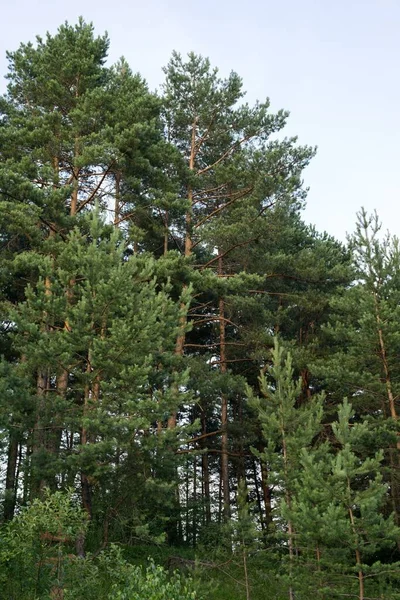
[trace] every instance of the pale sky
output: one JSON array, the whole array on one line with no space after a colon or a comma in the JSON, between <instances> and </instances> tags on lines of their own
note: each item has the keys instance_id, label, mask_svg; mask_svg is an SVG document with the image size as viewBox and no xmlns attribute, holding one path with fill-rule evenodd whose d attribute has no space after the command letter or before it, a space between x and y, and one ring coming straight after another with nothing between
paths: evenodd
<instances>
[{"instance_id":1,"label":"pale sky","mask_svg":"<svg viewBox=\"0 0 400 600\"><path fill-rule=\"evenodd\" d=\"M362 205L369 211L377 209L385 228L400 236L400 0L206 0L194 2L190 0L146 0L125 2L121 0L71 0L67 2L40 0L36 3L31 0L0 0L2 23L0 42L0 92L5 92L6 50L15 50L21 42L34 41L36 34L54 33L65 20L74 25L80 15L93 22L98 34L108 31L111 40L110 63L124 55L134 71L139 71L147 80L151 89L157 88L164 78L161 69L167 62L174 48L183 54L192 51L210 57L212 64L219 67L222 77L234 69L243 77L248 102L269 97L273 109L284 108L291 112L286 135L298 135L300 143L318 146L318 154L303 176L310 189L304 220L344 241L346 232L353 232L356 213Z\"/></svg>"}]
</instances>

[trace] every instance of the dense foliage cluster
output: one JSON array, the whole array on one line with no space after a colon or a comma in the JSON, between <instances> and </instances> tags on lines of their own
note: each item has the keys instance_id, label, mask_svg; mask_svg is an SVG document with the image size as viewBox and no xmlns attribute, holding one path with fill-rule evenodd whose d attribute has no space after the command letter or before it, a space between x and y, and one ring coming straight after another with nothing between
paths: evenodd
<instances>
[{"instance_id":1,"label":"dense foliage cluster","mask_svg":"<svg viewBox=\"0 0 400 600\"><path fill-rule=\"evenodd\" d=\"M268 100L247 105L241 79L234 71L224 80L205 58L191 53L185 59L175 52L164 70L165 81L159 94L151 93L142 77L133 73L124 59L107 68L108 36L96 37L92 26L81 20L9 53L8 91L0 100L0 469L1 518L0 581L10 599L50 598L189 599L197 597L184 575L171 577L152 562L145 573L124 558L136 547L173 549L170 564L198 573L203 595L212 598L266 598L284 599L400 598L397 575L400 545L399 334L400 252L397 238L380 236L379 220L362 211L347 246L305 224L300 215L306 196L301 174L316 151L282 135L289 113L271 113ZM210 572L214 591L206 587Z\"/></svg>"}]
</instances>

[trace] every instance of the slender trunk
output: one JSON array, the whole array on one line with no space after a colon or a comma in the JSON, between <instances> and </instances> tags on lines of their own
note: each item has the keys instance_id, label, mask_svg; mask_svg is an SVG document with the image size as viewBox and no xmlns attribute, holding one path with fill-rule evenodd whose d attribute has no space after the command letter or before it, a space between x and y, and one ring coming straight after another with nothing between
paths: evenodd
<instances>
[{"instance_id":1,"label":"slender trunk","mask_svg":"<svg viewBox=\"0 0 400 600\"><path fill-rule=\"evenodd\" d=\"M362 568L361 558L361 554L358 548L356 547L355 551L356 565L358 571L359 589L359 600L364 600L364 574ZM356 531L354 515L351 507L349 507L348 510L353 533L355 538L355 544L357 545L357 533ZM348 487L350 487L350 483L348 479Z\"/></svg>"},{"instance_id":2,"label":"slender trunk","mask_svg":"<svg viewBox=\"0 0 400 600\"><path fill-rule=\"evenodd\" d=\"M26 451L25 464L23 484L22 505L26 505L32 495L31 493L32 481L32 463L33 439L33 432L28 438L26 446Z\"/></svg>"},{"instance_id":3,"label":"slender trunk","mask_svg":"<svg viewBox=\"0 0 400 600\"><path fill-rule=\"evenodd\" d=\"M222 520L222 510L223 506L222 493L222 479L220 476L219 480L218 495L218 524L220 524Z\"/></svg>"},{"instance_id":4,"label":"slender trunk","mask_svg":"<svg viewBox=\"0 0 400 600\"><path fill-rule=\"evenodd\" d=\"M192 519L193 541L193 548L196 548L197 536L197 458L194 454L193 463L193 504Z\"/></svg>"},{"instance_id":5,"label":"slender trunk","mask_svg":"<svg viewBox=\"0 0 400 600\"><path fill-rule=\"evenodd\" d=\"M207 442L205 438L203 438L201 443L203 447L202 462L202 479L203 501L205 509L205 522L208 526L211 521L210 489L210 482L209 465L208 454L206 450ZM206 414L203 409L201 415L202 435L207 434L207 429L206 425L207 423Z\"/></svg>"},{"instance_id":6,"label":"slender trunk","mask_svg":"<svg viewBox=\"0 0 400 600\"><path fill-rule=\"evenodd\" d=\"M164 224L165 228L164 237L164 245L163 252L164 256L167 255L168 251L169 231L169 214L167 210L164 213Z\"/></svg>"},{"instance_id":7,"label":"slender trunk","mask_svg":"<svg viewBox=\"0 0 400 600\"><path fill-rule=\"evenodd\" d=\"M289 600L294 600L294 591L292 585L293 573L294 549L293 537L294 535L293 527L291 521L288 521L288 536L289 558Z\"/></svg>"},{"instance_id":8,"label":"slender trunk","mask_svg":"<svg viewBox=\"0 0 400 600\"><path fill-rule=\"evenodd\" d=\"M245 451L244 450L243 440L243 436L239 433L239 441L237 447L237 452L238 456L237 461L236 477L238 482L241 480L246 481ZM239 432L242 432L244 431L244 426L242 405L242 401L239 395L236 402L237 410L235 415L233 419L235 423L239 423Z\"/></svg>"},{"instance_id":9,"label":"slender trunk","mask_svg":"<svg viewBox=\"0 0 400 600\"><path fill-rule=\"evenodd\" d=\"M389 367L388 363L386 346L383 333L378 300L376 292L374 292L374 297L375 311L377 326L377 331L379 340L380 354L385 377L385 383L389 406L390 414L394 421L398 419L392 385ZM400 439L397 443L397 447L400 451Z\"/></svg>"},{"instance_id":10,"label":"slender trunk","mask_svg":"<svg viewBox=\"0 0 400 600\"><path fill-rule=\"evenodd\" d=\"M70 216L74 216L77 214L78 204L79 183L79 179L80 171L79 167L74 166L72 172L73 179L72 186L73 186L71 198L70 212ZM80 138L76 137L74 147L74 159L76 160L80 153L79 150L79 139Z\"/></svg>"},{"instance_id":11,"label":"slender trunk","mask_svg":"<svg viewBox=\"0 0 400 600\"><path fill-rule=\"evenodd\" d=\"M176 356L183 356L184 352L185 336L185 331L187 320L186 314L180 317L180 332L177 337L175 348L175 352ZM174 410L168 418L167 425L168 429L175 429L177 422L177 412ZM176 385L175 388L175 392L177 396L179 391ZM183 305L180 307L183 309Z\"/></svg>"},{"instance_id":12,"label":"slender trunk","mask_svg":"<svg viewBox=\"0 0 400 600\"><path fill-rule=\"evenodd\" d=\"M378 336L379 342L380 356L383 368L389 413L392 419L398 421L398 416L396 408L395 399L393 392L392 383L388 361L386 345L383 331L378 298L375 290L373 293ZM389 448L391 469L390 475L391 479L390 493L393 505L396 524L400 524L400 487L398 479L398 474L400 470L400 438L398 436L395 449L394 447ZM400 541L397 546L400 548Z\"/></svg>"},{"instance_id":13,"label":"slender trunk","mask_svg":"<svg viewBox=\"0 0 400 600\"><path fill-rule=\"evenodd\" d=\"M272 498L271 489L268 483L268 470L266 465L261 461L261 480L263 495L265 511L265 530L268 534L272 521Z\"/></svg>"},{"instance_id":14,"label":"slender trunk","mask_svg":"<svg viewBox=\"0 0 400 600\"><path fill-rule=\"evenodd\" d=\"M74 166L73 173L73 186L71 198L70 212L70 216L75 216L77 212L78 202L79 179L79 172L80 172L79 168L75 167Z\"/></svg>"},{"instance_id":15,"label":"slender trunk","mask_svg":"<svg viewBox=\"0 0 400 600\"><path fill-rule=\"evenodd\" d=\"M184 251L185 257L190 257L192 253L192 233L191 235L192 219L193 189L190 183L187 189L187 195L189 207L188 207L185 218L186 227L185 232L185 249ZM185 332L187 320L187 316L181 317L181 330L177 337L175 348L175 353L179 356L183 356L186 336ZM197 117L193 123L192 127L191 146L191 150L189 160L189 166L190 172L194 170L195 153L196 131ZM168 420L168 428L174 428L176 425L176 413L173 413Z\"/></svg>"},{"instance_id":16,"label":"slender trunk","mask_svg":"<svg viewBox=\"0 0 400 600\"><path fill-rule=\"evenodd\" d=\"M304 398L308 400L311 398L310 379L310 374L309 369L305 368L301 371L302 389L302 393Z\"/></svg>"},{"instance_id":17,"label":"slender trunk","mask_svg":"<svg viewBox=\"0 0 400 600\"><path fill-rule=\"evenodd\" d=\"M189 455L187 455L186 466L186 479L185 484L186 516L185 522L186 528L186 541L188 544L190 538L189 533L190 529L189 518L189 468L190 460Z\"/></svg>"},{"instance_id":18,"label":"slender trunk","mask_svg":"<svg viewBox=\"0 0 400 600\"><path fill-rule=\"evenodd\" d=\"M228 447L228 433L227 429L228 423L228 400L227 396L224 392L221 396L221 428L222 432L221 437L221 476L223 496L223 511L224 519L227 520L230 518L230 503L229 480ZM221 298L219 302L219 315L220 319L219 323L220 335L220 369L222 374L225 374L227 370L226 361L225 328L225 317L224 319L225 305L224 300Z\"/></svg>"},{"instance_id":19,"label":"slender trunk","mask_svg":"<svg viewBox=\"0 0 400 600\"><path fill-rule=\"evenodd\" d=\"M51 439L51 450L57 457L59 454L61 445L62 435L63 415L58 410L54 415L53 422L54 426ZM68 388L69 376L69 368L62 367L57 375L56 387L57 389L58 402L61 407L65 402ZM73 299L73 289L75 285L75 280L71 279L65 292L66 304L66 312ZM65 316L63 329L66 334L70 333L71 329L67 313Z\"/></svg>"},{"instance_id":20,"label":"slender trunk","mask_svg":"<svg viewBox=\"0 0 400 600\"><path fill-rule=\"evenodd\" d=\"M244 574L245 584L246 596L246 600L250 600L250 589L248 573L247 562L247 551L244 542L244 540L242 540L243 546L243 560Z\"/></svg>"},{"instance_id":21,"label":"slender trunk","mask_svg":"<svg viewBox=\"0 0 400 600\"><path fill-rule=\"evenodd\" d=\"M36 418L34 426L32 448L31 467L32 471L31 476L31 486L30 493L32 498L40 496L48 482L42 477L41 471L43 459L43 455L47 452L48 440L48 436L46 432L48 431L47 400L47 396L50 383L50 373L48 368L40 366L38 369L36 387L37 405ZM41 328L43 333L51 331L51 327L48 321L48 314L44 310L43 317L44 324ZM45 277L45 297L51 296L51 280L49 276ZM49 237L54 236L54 232L50 231ZM45 461L48 462L47 456Z\"/></svg>"},{"instance_id":22,"label":"slender trunk","mask_svg":"<svg viewBox=\"0 0 400 600\"><path fill-rule=\"evenodd\" d=\"M191 207L187 212L185 218L186 231L185 238L185 252L184 250L185 257L190 257L192 252L192 239L191 235L192 219ZM192 189L189 185L188 192L188 199L191 206L193 199L193 194Z\"/></svg>"},{"instance_id":23,"label":"slender trunk","mask_svg":"<svg viewBox=\"0 0 400 600\"><path fill-rule=\"evenodd\" d=\"M289 564L289 600L294 600L294 591L292 586L293 574L293 564L295 555L294 542L294 532L293 525L290 518L287 523L288 533ZM285 483L286 487L285 498L288 508L290 508L291 504L291 495L287 485L288 479L288 459L286 437L284 427L282 423L281 435L282 433L282 445L283 457L284 471Z\"/></svg>"},{"instance_id":24,"label":"slender trunk","mask_svg":"<svg viewBox=\"0 0 400 600\"><path fill-rule=\"evenodd\" d=\"M252 460L253 472L254 482L257 501L257 506L260 517L260 522L262 531L264 532L266 527L263 511L260 491L259 488L258 475L256 462L254 457Z\"/></svg>"},{"instance_id":25,"label":"slender trunk","mask_svg":"<svg viewBox=\"0 0 400 600\"><path fill-rule=\"evenodd\" d=\"M81 484L82 504L90 519L92 518L92 508L91 487L87 473L81 468ZM83 417L85 421L90 408L89 406L91 394L91 389L88 381L85 386L84 396ZM89 435L85 426L81 427L80 443L83 448L89 443ZM89 352L86 371L88 378L91 371L90 358L90 352Z\"/></svg>"},{"instance_id":26,"label":"slender trunk","mask_svg":"<svg viewBox=\"0 0 400 600\"><path fill-rule=\"evenodd\" d=\"M191 256L193 243L192 240L192 218L193 196L193 191L191 183L190 183L187 190L188 204L189 204L185 219L186 224L185 243L185 256L187 257ZM195 155L196 136L197 120L197 116L192 124L191 143L191 148L189 160L189 170L194 171Z\"/></svg>"},{"instance_id":27,"label":"slender trunk","mask_svg":"<svg viewBox=\"0 0 400 600\"><path fill-rule=\"evenodd\" d=\"M15 495L17 498L17 493L20 482L20 474L23 462L23 443L21 442L20 441L19 446L17 462L15 478ZM23 479L23 495L24 493L25 479L24 481ZM27 455L27 449L26 451L26 457Z\"/></svg>"},{"instance_id":28,"label":"slender trunk","mask_svg":"<svg viewBox=\"0 0 400 600\"><path fill-rule=\"evenodd\" d=\"M40 496L47 483L43 476L41 469L40 459L46 451L45 419L46 405L46 400L48 385L48 371L45 369L39 369L37 376L37 410L36 419L33 432L33 437L31 463L31 486L30 491L32 499L36 497Z\"/></svg>"},{"instance_id":29,"label":"slender trunk","mask_svg":"<svg viewBox=\"0 0 400 600\"><path fill-rule=\"evenodd\" d=\"M114 211L114 226L118 228L118 224L120 221L120 193L121 173L116 171L115 176L115 188Z\"/></svg>"},{"instance_id":30,"label":"slender trunk","mask_svg":"<svg viewBox=\"0 0 400 600\"><path fill-rule=\"evenodd\" d=\"M13 519L16 500L16 491L17 483L16 476L19 444L18 437L14 430L11 430L9 438L9 442L7 456L7 464L5 488L4 507L4 522Z\"/></svg>"},{"instance_id":31,"label":"slender trunk","mask_svg":"<svg viewBox=\"0 0 400 600\"><path fill-rule=\"evenodd\" d=\"M175 492L176 496L177 518L177 535L176 544L178 545L182 545L183 541L183 532L182 513L180 497L180 493L179 484L177 484Z\"/></svg>"}]
</instances>

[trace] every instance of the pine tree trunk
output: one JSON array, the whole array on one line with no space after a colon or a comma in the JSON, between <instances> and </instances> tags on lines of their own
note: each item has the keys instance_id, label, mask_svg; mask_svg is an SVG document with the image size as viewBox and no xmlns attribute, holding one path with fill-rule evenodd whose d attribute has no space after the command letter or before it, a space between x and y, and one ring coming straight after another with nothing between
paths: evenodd
<instances>
[{"instance_id":1,"label":"pine tree trunk","mask_svg":"<svg viewBox=\"0 0 400 600\"><path fill-rule=\"evenodd\" d=\"M364 600L364 574L362 569L361 556L360 552L358 548L356 548L355 553L357 572L358 570L359 590L359 600ZM350 506L348 510L351 525L352 529L355 539L355 543L357 546L357 534L355 526L355 521L353 512ZM348 479L348 488L350 491L350 482Z\"/></svg>"},{"instance_id":2,"label":"pine tree trunk","mask_svg":"<svg viewBox=\"0 0 400 600\"><path fill-rule=\"evenodd\" d=\"M79 167L74 166L72 170L72 190L70 210L70 216L74 216L77 214L78 206L79 179L80 171ZM74 160L75 162L80 153L79 142L79 137L77 135L74 142ZM77 84L76 97L79 95L78 88Z\"/></svg>"},{"instance_id":3,"label":"pine tree trunk","mask_svg":"<svg viewBox=\"0 0 400 600\"><path fill-rule=\"evenodd\" d=\"M163 215L162 218L164 225L164 239L163 250L163 254L165 257L168 253L169 237L169 214L168 210L165 210Z\"/></svg>"},{"instance_id":4,"label":"pine tree trunk","mask_svg":"<svg viewBox=\"0 0 400 600\"><path fill-rule=\"evenodd\" d=\"M301 370L302 389L302 393L304 398L308 400L311 398L310 379L310 374L309 369L305 368Z\"/></svg>"},{"instance_id":5,"label":"pine tree trunk","mask_svg":"<svg viewBox=\"0 0 400 600\"><path fill-rule=\"evenodd\" d=\"M293 565L295 556L294 539L294 532L293 525L290 519L287 521L288 537L289 563L289 600L294 600L294 592L292 583L293 579ZM289 509L291 505L291 495L288 486L288 458L286 436L283 424L281 432L282 436L282 446L283 458L284 474L286 490L285 491L285 500Z\"/></svg>"},{"instance_id":6,"label":"pine tree trunk","mask_svg":"<svg viewBox=\"0 0 400 600\"><path fill-rule=\"evenodd\" d=\"M256 462L254 457L252 460L253 471L254 483L257 501L257 506L260 517L260 523L262 531L264 532L266 527L265 521L263 513L263 509L262 505L261 496L259 488L258 475Z\"/></svg>"},{"instance_id":7,"label":"pine tree trunk","mask_svg":"<svg viewBox=\"0 0 400 600\"><path fill-rule=\"evenodd\" d=\"M375 313L379 343L380 354L383 370L388 403L389 412L392 419L397 421L398 419L389 366L387 356L387 350L383 331L378 298L375 290L373 293L374 299ZM395 449L394 447L389 448L391 468L390 476L391 480L390 493L394 510L394 515L397 526L400 524L400 485L398 479L400 468L400 439L398 436ZM400 549L400 540L397 545Z\"/></svg>"},{"instance_id":8,"label":"pine tree trunk","mask_svg":"<svg viewBox=\"0 0 400 600\"><path fill-rule=\"evenodd\" d=\"M377 295L374 291L375 312L377 325L377 330L379 341L380 353L385 379L385 383L387 394L390 413L391 417L395 420L398 419L392 385L389 367L387 357L387 352L382 327L382 323L380 315L379 304ZM397 443L398 450L400 450L400 439Z\"/></svg>"},{"instance_id":9,"label":"pine tree trunk","mask_svg":"<svg viewBox=\"0 0 400 600\"><path fill-rule=\"evenodd\" d=\"M74 216L77 214L78 202L79 179L79 175L80 171L78 167L74 167L73 172L73 186L71 198L70 212L70 216Z\"/></svg>"},{"instance_id":10,"label":"pine tree trunk","mask_svg":"<svg viewBox=\"0 0 400 600\"><path fill-rule=\"evenodd\" d=\"M40 369L37 375L37 408L36 419L33 432L33 437L31 461L31 480L30 493L31 499L40 496L47 483L39 469L37 457L46 451L46 446L45 423L44 418L46 407L46 402L48 383L48 371Z\"/></svg>"},{"instance_id":11,"label":"pine tree trunk","mask_svg":"<svg viewBox=\"0 0 400 600\"><path fill-rule=\"evenodd\" d=\"M116 171L115 176L115 187L114 210L114 226L117 227L120 222L120 191L121 173Z\"/></svg>"},{"instance_id":12,"label":"pine tree trunk","mask_svg":"<svg viewBox=\"0 0 400 600\"><path fill-rule=\"evenodd\" d=\"M265 515L264 519L266 532L268 533L270 529L272 521L272 498L271 489L268 484L268 470L265 464L261 460L261 479L265 511Z\"/></svg>"},{"instance_id":13,"label":"pine tree trunk","mask_svg":"<svg viewBox=\"0 0 400 600\"><path fill-rule=\"evenodd\" d=\"M211 515L210 492L210 481L209 466L208 453L205 451L203 451L202 458L202 486L204 510L205 520L205 524L208 525L211 523ZM202 410L201 417L202 431L202 435L207 434L207 429L206 425L207 421L205 412L206 411ZM205 450L207 443L206 438L203 438L202 441L203 450Z\"/></svg>"},{"instance_id":14,"label":"pine tree trunk","mask_svg":"<svg viewBox=\"0 0 400 600\"><path fill-rule=\"evenodd\" d=\"M185 236L184 253L185 257L190 257L192 253L192 216L193 194L193 190L190 183L187 189L187 197L189 206L186 212L185 219ZM196 132L197 118L196 117L192 125L191 144L191 150L189 160L189 167L190 171L194 171L195 152ZM186 335L185 334L186 317L184 317L181 324L182 326L181 333L178 335L176 343L176 354L182 356L183 354ZM172 415L167 425L170 427L176 426L176 415Z\"/></svg>"},{"instance_id":15,"label":"pine tree trunk","mask_svg":"<svg viewBox=\"0 0 400 600\"><path fill-rule=\"evenodd\" d=\"M236 469L238 483L241 480L246 481L246 474L245 457L243 441L243 435L239 433L239 442L237 446L237 452L238 456L237 463L237 471ZM242 400L239 396L236 403L237 411L233 419L235 423L239 422L239 431L243 432L245 427L243 419Z\"/></svg>"},{"instance_id":16,"label":"pine tree trunk","mask_svg":"<svg viewBox=\"0 0 400 600\"><path fill-rule=\"evenodd\" d=\"M227 429L228 425L228 400L227 396L224 392L221 396L221 428L222 432L221 437L221 475L223 498L223 511L224 519L227 520L230 518L230 502L229 479L228 448L228 433ZM225 304L223 299L220 299L219 304L219 310L220 344L220 369L222 374L225 374L227 370L226 361L225 327Z\"/></svg>"},{"instance_id":17,"label":"pine tree trunk","mask_svg":"<svg viewBox=\"0 0 400 600\"><path fill-rule=\"evenodd\" d=\"M193 463L193 501L192 520L193 542L193 548L196 548L197 536L197 458L194 454Z\"/></svg>"},{"instance_id":18,"label":"pine tree trunk","mask_svg":"<svg viewBox=\"0 0 400 600\"><path fill-rule=\"evenodd\" d=\"M81 477L81 488L82 504L90 520L92 517L92 500L91 487L87 473L85 473L84 469L81 469L80 479ZM83 418L85 419L88 415L91 392L89 383L86 383L85 388L84 395ZM81 429L80 442L81 446L84 448L89 441L88 431L84 425ZM91 371L90 358L90 352L89 350L87 363L86 374L89 375Z\"/></svg>"},{"instance_id":19,"label":"pine tree trunk","mask_svg":"<svg viewBox=\"0 0 400 600\"><path fill-rule=\"evenodd\" d=\"M246 600L250 600L250 587L248 574L247 559L247 552L246 548L244 544L244 539L243 542L243 547L244 545L243 552L243 562L244 574L245 584L246 596Z\"/></svg>"}]
</instances>

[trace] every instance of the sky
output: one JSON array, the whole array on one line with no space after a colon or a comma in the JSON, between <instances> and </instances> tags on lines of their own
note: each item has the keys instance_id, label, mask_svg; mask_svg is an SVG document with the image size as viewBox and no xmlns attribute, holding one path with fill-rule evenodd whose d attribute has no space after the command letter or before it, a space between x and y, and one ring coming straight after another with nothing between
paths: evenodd
<instances>
[{"instance_id":1,"label":"sky","mask_svg":"<svg viewBox=\"0 0 400 600\"><path fill-rule=\"evenodd\" d=\"M400 236L400 0L205 0L194 2L190 0L129 0L71 0L67 2L20 0L14 1L0 0L2 27L0 39L0 94L5 92L7 67L6 50L15 50L21 42L35 41L35 35L54 34L60 24L66 21L73 25L82 16L93 23L98 34L108 32L111 43L109 56L110 64L123 55L134 71L138 71L146 78L151 89L157 89L163 79L162 67L166 65L174 49L184 54L193 51L209 58L225 77L233 69L242 77L249 104L270 97L272 110L283 108L291 111L285 133L289 136L297 135L300 143L318 147L317 155L304 173L305 185L310 188L304 220L341 240L354 230L357 211L363 206L370 212L376 209L383 223L383 229Z\"/></svg>"}]
</instances>

